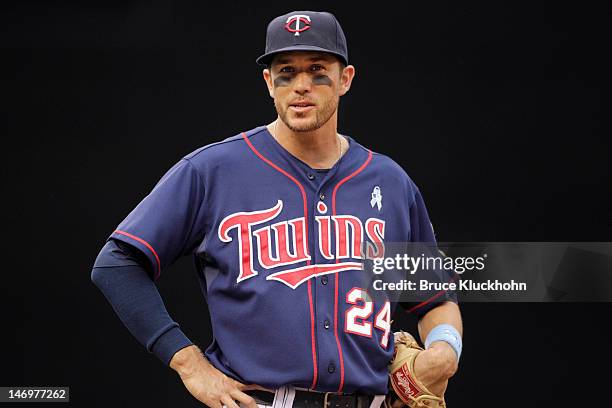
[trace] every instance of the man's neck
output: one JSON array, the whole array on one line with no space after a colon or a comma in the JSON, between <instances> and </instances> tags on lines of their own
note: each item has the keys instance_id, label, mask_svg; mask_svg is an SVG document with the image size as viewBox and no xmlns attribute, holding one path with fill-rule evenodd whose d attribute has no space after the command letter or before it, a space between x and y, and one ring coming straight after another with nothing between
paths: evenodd
<instances>
[{"instance_id":1,"label":"man's neck","mask_svg":"<svg viewBox=\"0 0 612 408\"><path fill-rule=\"evenodd\" d=\"M288 128L283 121L279 118L267 126L270 133L274 136L278 143L290 153L313 168L318 169L327 169L332 167L347 148L347 141L337 135L337 122L333 116L327 123L318 129L310 132L295 132Z\"/></svg>"}]
</instances>

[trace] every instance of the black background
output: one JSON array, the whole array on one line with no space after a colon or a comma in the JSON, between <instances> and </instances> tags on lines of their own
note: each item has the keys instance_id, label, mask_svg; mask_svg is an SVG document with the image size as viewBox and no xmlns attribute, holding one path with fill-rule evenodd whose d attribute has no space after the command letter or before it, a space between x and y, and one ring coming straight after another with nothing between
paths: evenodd
<instances>
[{"instance_id":1,"label":"black background","mask_svg":"<svg viewBox=\"0 0 612 408\"><path fill-rule=\"evenodd\" d=\"M198 406L174 374L134 340L90 280L91 265L108 235L175 161L195 148L272 121L276 114L254 59L263 52L266 22L278 15L298 9L330 10L338 17L348 38L350 59L358 71L350 93L341 101L339 129L374 150L388 155L402 165L422 189L439 241L611 241L609 143L602 116L602 95L607 72L609 11L604 2L469 2L407 2L400 7L394 3L284 2L103 2L2 2L1 19L3 129L3 259L1 305L0 385L54 385L71 386L71 407ZM459 373L452 379L446 397L450 407L566 406L586 395L605 406L605 376L595 374L612 363L605 336L612 309L609 303L555 304L471 304L462 305L465 324L464 352ZM173 266L158 283L169 310L191 339L204 348L210 341L208 313L188 258ZM396 324L414 328L411 316L396 316Z\"/></svg>"}]
</instances>

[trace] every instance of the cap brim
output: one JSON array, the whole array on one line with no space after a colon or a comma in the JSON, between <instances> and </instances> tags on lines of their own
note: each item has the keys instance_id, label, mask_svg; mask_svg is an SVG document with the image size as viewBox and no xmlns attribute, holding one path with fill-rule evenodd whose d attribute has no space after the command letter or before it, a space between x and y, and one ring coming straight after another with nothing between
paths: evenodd
<instances>
[{"instance_id":1,"label":"cap brim","mask_svg":"<svg viewBox=\"0 0 612 408\"><path fill-rule=\"evenodd\" d=\"M338 53L321 47L305 45L295 45L288 47L282 48L262 55L256 59L256 63L262 65L268 66L272 60L275 55L282 52L295 51L316 51L328 53L332 54L338 57L343 61L345 65L348 65L348 62L344 55Z\"/></svg>"}]
</instances>

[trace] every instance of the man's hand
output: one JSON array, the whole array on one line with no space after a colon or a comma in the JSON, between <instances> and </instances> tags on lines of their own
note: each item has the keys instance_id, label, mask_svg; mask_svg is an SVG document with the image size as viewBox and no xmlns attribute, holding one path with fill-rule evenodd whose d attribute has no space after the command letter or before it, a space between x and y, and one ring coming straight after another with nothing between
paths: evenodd
<instances>
[{"instance_id":1,"label":"man's hand","mask_svg":"<svg viewBox=\"0 0 612 408\"><path fill-rule=\"evenodd\" d=\"M456 372L458 368L457 355L452 347L447 343L443 341L432 342L429 348L421 352L414 361L414 375L425 385L429 391L435 395L443 398L448 385L448 381ZM451 301L447 301L435 307L428 312L419 320L418 326L420 337L424 343L431 330L437 326L444 323L453 325L462 335L462 322L460 310L457 304ZM393 404L394 408L403 406L402 400L400 400Z\"/></svg>"},{"instance_id":2,"label":"man's hand","mask_svg":"<svg viewBox=\"0 0 612 408\"><path fill-rule=\"evenodd\" d=\"M427 388L433 394L443 398L448 385L448 381L456 372L458 368L457 357L456 353L448 343L440 341L432 343L430 348L420 352L414 361L414 374ZM392 403L392 408L400 408L406 406L399 398Z\"/></svg>"},{"instance_id":3,"label":"man's hand","mask_svg":"<svg viewBox=\"0 0 612 408\"><path fill-rule=\"evenodd\" d=\"M175 354L170 362L170 367L178 373L185 386L192 396L201 402L212 408L220 408L224 405L229 408L240 408L236 401L250 408L257 408L257 404L253 398L243 392L252 389L264 389L256 385L245 385L227 376L210 364L210 363L202 354L200 350L197 346L193 345L180 350Z\"/></svg>"}]
</instances>

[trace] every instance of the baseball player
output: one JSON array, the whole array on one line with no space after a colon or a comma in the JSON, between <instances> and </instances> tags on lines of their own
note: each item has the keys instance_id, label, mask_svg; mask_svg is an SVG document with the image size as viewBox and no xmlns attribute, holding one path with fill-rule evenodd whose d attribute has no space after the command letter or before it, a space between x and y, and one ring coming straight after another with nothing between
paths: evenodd
<instances>
[{"instance_id":1,"label":"baseball player","mask_svg":"<svg viewBox=\"0 0 612 408\"><path fill-rule=\"evenodd\" d=\"M401 304L419 316L419 334L426 347L424 351L413 338L391 333L391 318L396 304L379 296L375 299L363 282L363 260L384 256L385 242L436 242L420 191L396 162L361 145L353 137L337 133L339 99L349 91L356 69L349 64L345 35L334 15L325 12L297 11L273 19L268 26L265 53L256 60L265 67L262 74L278 115L276 120L196 150L179 160L110 236L95 262L92 278L132 334L148 349L178 373L188 391L198 400L212 408L246 406L302 407L307 406L379 407L385 404L419 406L444 406L444 393L449 378L455 373L461 350L461 317L453 294L445 291L416 304ZM167 313L154 282L178 257L193 254L202 290L210 311L214 340L204 352L192 343ZM389 401L390 365L399 344L414 354L396 354L391 379L398 401Z\"/></svg>"}]
</instances>

